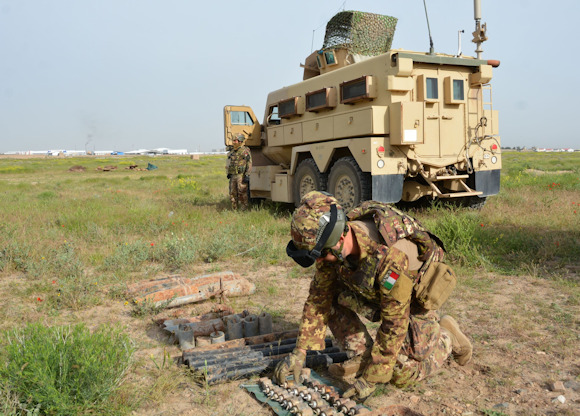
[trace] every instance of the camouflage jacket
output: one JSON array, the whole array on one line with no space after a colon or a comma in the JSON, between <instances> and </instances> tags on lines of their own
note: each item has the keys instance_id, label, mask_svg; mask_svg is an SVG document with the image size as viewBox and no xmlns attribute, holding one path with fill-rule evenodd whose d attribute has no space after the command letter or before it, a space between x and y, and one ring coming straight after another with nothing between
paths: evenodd
<instances>
[{"instance_id":1,"label":"camouflage jacket","mask_svg":"<svg viewBox=\"0 0 580 416\"><path fill-rule=\"evenodd\" d=\"M434 259L442 260L443 251L418 222L405 214L387 205L369 201L349 213L349 224L360 248L360 258L355 262L347 258L345 264L321 262L316 264L316 270L304 308L297 344L298 348L317 350L323 349L327 324L333 303L345 286L366 305L377 311L380 324L371 352L372 359L363 372L363 377L369 381L385 383L391 379L394 365L407 333L413 292L413 286L418 272L410 273L408 269L409 259L405 253L392 246L398 239L405 238L417 243L419 258L426 263ZM382 239L375 241L359 226L353 221L360 218L374 218Z\"/></svg>"},{"instance_id":2,"label":"camouflage jacket","mask_svg":"<svg viewBox=\"0 0 580 416\"><path fill-rule=\"evenodd\" d=\"M228 175L249 175L251 171L252 165L252 159L250 151L248 147L242 145L238 149L234 149L229 152L227 156L227 162L226 167Z\"/></svg>"}]
</instances>

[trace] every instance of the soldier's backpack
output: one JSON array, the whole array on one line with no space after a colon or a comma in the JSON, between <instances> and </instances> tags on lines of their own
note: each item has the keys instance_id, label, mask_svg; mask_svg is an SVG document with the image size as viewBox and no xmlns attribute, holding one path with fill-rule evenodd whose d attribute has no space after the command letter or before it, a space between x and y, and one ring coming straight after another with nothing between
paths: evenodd
<instances>
[{"instance_id":1,"label":"soldier's backpack","mask_svg":"<svg viewBox=\"0 0 580 416\"><path fill-rule=\"evenodd\" d=\"M406 239L416 244L419 254L418 259L423 262L414 281L414 290L417 301L426 309L438 309L447 299L455 287L457 279L455 274L451 268L443 262L445 250L442 241L436 236L427 231L418 221L392 206L374 201L366 201L346 214L350 221L363 221L368 223L371 218L378 231L383 243L390 248L402 239Z\"/></svg>"}]
</instances>

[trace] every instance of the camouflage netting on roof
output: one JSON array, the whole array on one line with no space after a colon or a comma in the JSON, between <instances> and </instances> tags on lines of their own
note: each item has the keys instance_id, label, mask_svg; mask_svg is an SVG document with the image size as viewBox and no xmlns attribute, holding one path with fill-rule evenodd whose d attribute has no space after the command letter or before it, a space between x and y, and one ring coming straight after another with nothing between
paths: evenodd
<instances>
[{"instance_id":1,"label":"camouflage netting on roof","mask_svg":"<svg viewBox=\"0 0 580 416\"><path fill-rule=\"evenodd\" d=\"M337 14L327 23L323 49L342 48L346 48L349 52L362 55L374 56L387 52L391 47L397 21L397 18L389 16L357 11L344 11Z\"/></svg>"}]
</instances>

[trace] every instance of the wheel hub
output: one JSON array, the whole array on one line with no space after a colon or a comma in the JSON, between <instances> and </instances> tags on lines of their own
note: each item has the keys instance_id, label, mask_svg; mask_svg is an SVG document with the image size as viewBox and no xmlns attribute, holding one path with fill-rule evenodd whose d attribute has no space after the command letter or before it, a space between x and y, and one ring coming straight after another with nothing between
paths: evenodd
<instances>
[{"instance_id":1,"label":"wheel hub","mask_svg":"<svg viewBox=\"0 0 580 416\"><path fill-rule=\"evenodd\" d=\"M354 207L355 195L355 187L351 179L346 175L345 175L338 178L334 191L334 195L341 204L342 208L345 210L349 210Z\"/></svg>"},{"instance_id":2,"label":"wheel hub","mask_svg":"<svg viewBox=\"0 0 580 416\"><path fill-rule=\"evenodd\" d=\"M316 186L315 182L313 178L309 176L304 176L300 182L300 187L299 185L300 193L300 197L304 196L308 192L316 190Z\"/></svg>"}]
</instances>

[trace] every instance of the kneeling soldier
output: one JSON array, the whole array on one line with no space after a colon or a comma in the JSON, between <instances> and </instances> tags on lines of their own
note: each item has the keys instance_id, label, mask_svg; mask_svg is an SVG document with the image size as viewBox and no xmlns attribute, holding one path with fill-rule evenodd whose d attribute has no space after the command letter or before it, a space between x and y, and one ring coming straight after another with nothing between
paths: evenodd
<instances>
[{"instance_id":1,"label":"kneeling soldier","mask_svg":"<svg viewBox=\"0 0 580 416\"><path fill-rule=\"evenodd\" d=\"M329 370L336 375L345 375L345 368L354 368L357 378L343 396L363 400L373 393L377 384L390 382L400 388L420 380L439 369L452 352L459 365L464 365L471 359L472 346L453 318L448 316L439 319L436 309L445 300L455 284L455 276L450 268L443 263L444 249L440 239L428 232L417 220L387 204L368 200L350 212L347 217L334 197L323 192L313 191L305 195L292 217L291 228L292 239L287 246L287 254L304 268L316 263L316 269L304 308L296 348L285 360L280 362L275 369L274 377L280 384L292 373L297 381L305 360L306 350L323 350L326 328L329 327L338 342L352 359L342 364L333 364ZM370 335L359 316L381 324L374 339ZM420 284L426 279L437 284ZM435 294L424 286L435 287Z\"/></svg>"}]
</instances>

